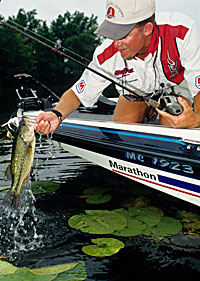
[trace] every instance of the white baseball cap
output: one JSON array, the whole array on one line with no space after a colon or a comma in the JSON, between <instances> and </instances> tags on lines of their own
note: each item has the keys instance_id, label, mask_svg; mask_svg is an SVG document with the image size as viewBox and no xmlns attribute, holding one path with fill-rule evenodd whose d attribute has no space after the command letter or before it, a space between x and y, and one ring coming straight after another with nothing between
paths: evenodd
<instances>
[{"instance_id":1,"label":"white baseball cap","mask_svg":"<svg viewBox=\"0 0 200 281\"><path fill-rule=\"evenodd\" d=\"M155 0L107 0L106 5L106 14L105 19L103 22L95 32L109 39L118 40L124 37L134 28L137 23L146 19L152 16L155 12Z\"/></svg>"}]
</instances>

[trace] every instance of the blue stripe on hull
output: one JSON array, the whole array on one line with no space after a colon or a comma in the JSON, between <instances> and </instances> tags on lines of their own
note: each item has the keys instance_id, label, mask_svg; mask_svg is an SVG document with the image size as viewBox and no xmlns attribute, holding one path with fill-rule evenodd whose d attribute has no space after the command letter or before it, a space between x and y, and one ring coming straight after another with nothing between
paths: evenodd
<instances>
[{"instance_id":1,"label":"blue stripe on hull","mask_svg":"<svg viewBox=\"0 0 200 281\"><path fill-rule=\"evenodd\" d=\"M138 133L134 133L126 131L115 130L99 128L95 127L81 125L67 124L63 123L62 126L67 127L75 128L85 130L96 131L100 132L99 131L106 133L108 133L120 135L132 136L134 137L147 139L163 141L168 142L174 143L178 143L182 145L186 145L185 143L175 138L167 137L163 137L144 134Z\"/></svg>"},{"instance_id":2,"label":"blue stripe on hull","mask_svg":"<svg viewBox=\"0 0 200 281\"><path fill-rule=\"evenodd\" d=\"M167 177L166 176L158 175L158 178L160 182L174 186L195 192L200 193L200 186L195 184L190 183L178 180Z\"/></svg>"}]
</instances>

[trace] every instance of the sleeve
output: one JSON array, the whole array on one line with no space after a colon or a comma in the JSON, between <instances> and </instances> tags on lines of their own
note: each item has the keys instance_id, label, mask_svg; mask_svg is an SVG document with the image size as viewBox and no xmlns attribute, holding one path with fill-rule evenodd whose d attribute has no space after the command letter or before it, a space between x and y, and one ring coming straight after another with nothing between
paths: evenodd
<instances>
[{"instance_id":1,"label":"sleeve","mask_svg":"<svg viewBox=\"0 0 200 281\"><path fill-rule=\"evenodd\" d=\"M73 85L71 89L72 89L79 99L84 106L89 107L95 104L99 97L103 91L110 83L109 81L87 69L83 72L83 73L80 79ZM98 52L98 48L97 48L94 54L92 62L89 65L89 67L105 75L105 74L99 64L97 58Z\"/></svg>"},{"instance_id":2,"label":"sleeve","mask_svg":"<svg viewBox=\"0 0 200 281\"><path fill-rule=\"evenodd\" d=\"M194 22L186 37L182 46L180 55L182 64L185 69L184 72L184 77L187 81L188 87L193 97L200 91L200 30L197 24L195 23Z\"/></svg>"}]
</instances>

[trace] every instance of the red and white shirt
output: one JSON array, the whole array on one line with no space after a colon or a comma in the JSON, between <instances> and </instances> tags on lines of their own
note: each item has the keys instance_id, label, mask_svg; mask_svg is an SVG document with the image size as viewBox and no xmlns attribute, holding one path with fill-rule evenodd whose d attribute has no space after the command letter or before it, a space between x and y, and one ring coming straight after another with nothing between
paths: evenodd
<instances>
[{"instance_id":1,"label":"red and white shirt","mask_svg":"<svg viewBox=\"0 0 200 281\"><path fill-rule=\"evenodd\" d=\"M157 27L154 28L153 36L151 42L143 60L137 57L126 61L126 65L117 48L115 48L113 40L107 39L97 48L94 54L93 59L89 66L101 73L119 81L123 81L139 89L147 94L160 89L163 82L165 88L169 88L180 84L186 86L189 90L192 98L200 91L200 31L198 25L190 18L182 14L175 12L161 12L156 18ZM99 96L102 92L111 82L86 69L79 80L73 85L72 89L84 106L91 106L97 101ZM118 93L122 93L123 89L117 86ZM138 91L134 91L143 94Z\"/></svg>"}]
</instances>

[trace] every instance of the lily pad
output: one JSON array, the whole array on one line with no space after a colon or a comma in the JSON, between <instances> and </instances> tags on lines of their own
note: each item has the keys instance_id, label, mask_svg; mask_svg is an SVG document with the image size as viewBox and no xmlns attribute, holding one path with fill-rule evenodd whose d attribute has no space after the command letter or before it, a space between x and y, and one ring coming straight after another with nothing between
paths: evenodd
<instances>
[{"instance_id":1,"label":"lily pad","mask_svg":"<svg viewBox=\"0 0 200 281\"><path fill-rule=\"evenodd\" d=\"M137 219L130 216L127 219L127 226L121 230L115 231L113 234L117 236L125 236L123 237L135 236L143 234L143 232L149 227L144 223L143 223Z\"/></svg>"},{"instance_id":2,"label":"lily pad","mask_svg":"<svg viewBox=\"0 0 200 281\"><path fill-rule=\"evenodd\" d=\"M87 274L85 264L83 261L80 261L74 268L66 272L59 274L59 276L54 280L57 281L82 281L86 279L87 278Z\"/></svg>"},{"instance_id":3,"label":"lily pad","mask_svg":"<svg viewBox=\"0 0 200 281\"><path fill-rule=\"evenodd\" d=\"M160 237L165 237L174 235L178 234L182 230L182 226L180 222L174 218L165 216L166 217L162 217L160 223L156 226L155 226L153 231L155 236Z\"/></svg>"},{"instance_id":4,"label":"lily pad","mask_svg":"<svg viewBox=\"0 0 200 281\"><path fill-rule=\"evenodd\" d=\"M3 261L0 260L0 275L4 275L11 274L15 273L15 271L19 268L7 262Z\"/></svg>"},{"instance_id":5,"label":"lily pad","mask_svg":"<svg viewBox=\"0 0 200 281\"><path fill-rule=\"evenodd\" d=\"M141 214L137 216L137 219L148 225L148 227L152 227L157 225L160 221L161 219L161 215L157 212L153 210L148 210L147 212L141 213Z\"/></svg>"},{"instance_id":6,"label":"lily pad","mask_svg":"<svg viewBox=\"0 0 200 281\"><path fill-rule=\"evenodd\" d=\"M35 274L41 275L45 275L58 274L69 270L73 268L77 265L79 264L77 263L71 263L67 264L64 264L52 266L44 267L40 268L30 269L29 271Z\"/></svg>"},{"instance_id":7,"label":"lily pad","mask_svg":"<svg viewBox=\"0 0 200 281\"><path fill-rule=\"evenodd\" d=\"M125 217L113 211L101 210L85 210L86 214L82 214L76 215L71 217L68 221L69 226L73 228L79 229L83 232L87 232L93 234L110 234L117 230L123 229L127 224L127 221Z\"/></svg>"},{"instance_id":8,"label":"lily pad","mask_svg":"<svg viewBox=\"0 0 200 281\"><path fill-rule=\"evenodd\" d=\"M148 208L139 207L135 206L136 207L129 207L128 209L129 213L133 216L136 217L144 213L148 212Z\"/></svg>"},{"instance_id":9,"label":"lily pad","mask_svg":"<svg viewBox=\"0 0 200 281\"><path fill-rule=\"evenodd\" d=\"M86 201L89 204L100 204L105 203L111 200L112 196L109 194L94 194L96 195L92 195L87 198Z\"/></svg>"},{"instance_id":10,"label":"lily pad","mask_svg":"<svg viewBox=\"0 0 200 281\"><path fill-rule=\"evenodd\" d=\"M59 189L60 185L58 183L47 181L34 181L36 182L31 182L31 187L33 194L40 194L50 192L54 192Z\"/></svg>"},{"instance_id":11,"label":"lily pad","mask_svg":"<svg viewBox=\"0 0 200 281\"><path fill-rule=\"evenodd\" d=\"M103 257L112 255L116 253L121 249L124 248L124 243L114 238L98 238L96 239L91 239L91 242L95 244L96 245L92 245L84 246L82 249L82 251L88 255L93 256L99 257Z\"/></svg>"},{"instance_id":12,"label":"lily pad","mask_svg":"<svg viewBox=\"0 0 200 281\"><path fill-rule=\"evenodd\" d=\"M127 220L127 226L123 229L119 231L114 232L114 235L121 236L128 236L147 235L151 235L152 231L152 227L156 225L160 222L161 218L160 213L153 210L149 210L148 208L135 207L131 207L128 212L127 210L122 208L114 210L115 211L125 216Z\"/></svg>"},{"instance_id":13,"label":"lily pad","mask_svg":"<svg viewBox=\"0 0 200 281\"><path fill-rule=\"evenodd\" d=\"M19 281L49 281L53 280L64 281L70 280L68 281L82 281L86 279L87 275L85 265L85 263L80 261L80 262L51 266L40 268L33 269L29 269L25 267L21 268L16 267L9 263L0 261L0 280L7 281L12 281L10 280Z\"/></svg>"},{"instance_id":14,"label":"lily pad","mask_svg":"<svg viewBox=\"0 0 200 281\"><path fill-rule=\"evenodd\" d=\"M0 280L3 281L37 281L49 281L53 280L58 276L56 275L45 275L39 276L41 275L36 275L30 272L28 268L20 268L13 274L9 274L2 277L0 275Z\"/></svg>"},{"instance_id":15,"label":"lily pad","mask_svg":"<svg viewBox=\"0 0 200 281\"><path fill-rule=\"evenodd\" d=\"M83 191L84 194L89 195L102 194L108 191L106 188L94 187L90 188L88 188Z\"/></svg>"}]
</instances>

